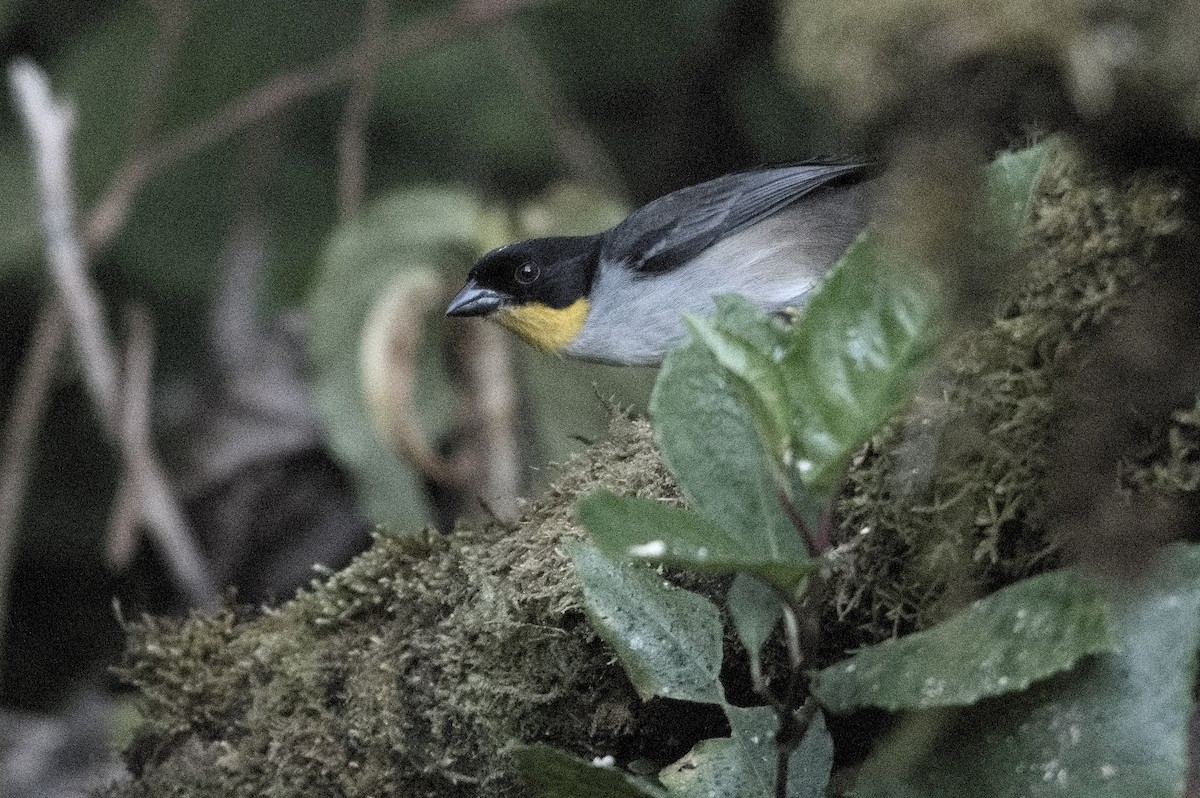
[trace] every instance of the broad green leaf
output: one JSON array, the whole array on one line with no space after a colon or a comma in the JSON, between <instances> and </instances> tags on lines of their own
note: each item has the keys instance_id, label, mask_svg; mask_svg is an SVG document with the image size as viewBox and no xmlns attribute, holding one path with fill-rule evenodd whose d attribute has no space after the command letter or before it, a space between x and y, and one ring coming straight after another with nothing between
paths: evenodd
<instances>
[{"instance_id":1,"label":"broad green leaf","mask_svg":"<svg viewBox=\"0 0 1200 798\"><path fill-rule=\"evenodd\" d=\"M812 692L829 711L841 712L864 706L874 706L892 710L971 705L986 697L1024 690L1031 684L1071 668L1083 657L1115 648L1107 606L1088 579L1073 570L1065 569L1021 581L981 600L933 628L868 648L820 672L812 682Z\"/></svg>"},{"instance_id":2,"label":"broad green leaf","mask_svg":"<svg viewBox=\"0 0 1200 798\"><path fill-rule=\"evenodd\" d=\"M761 650L770 638L782 615L783 607L779 597L763 582L747 573L740 573L734 580L726 595L726 608L731 618L738 637L748 654L752 673L756 679L761 675Z\"/></svg>"},{"instance_id":3,"label":"broad green leaf","mask_svg":"<svg viewBox=\"0 0 1200 798\"><path fill-rule=\"evenodd\" d=\"M858 238L806 306L792 334L782 365L794 412L797 453L796 468L802 480L823 495L833 488L853 452L882 424L905 405L921 378L923 365L932 353L938 337L934 287L913 271L889 261L870 232Z\"/></svg>"},{"instance_id":4,"label":"broad green leaf","mask_svg":"<svg viewBox=\"0 0 1200 798\"><path fill-rule=\"evenodd\" d=\"M586 610L594 628L615 652L639 695L645 700L655 696L709 703L724 703L723 691L718 679L722 658L722 625L717 607L701 596L669 585L651 568L611 560L594 547L575 541L568 541L566 545L582 587Z\"/></svg>"},{"instance_id":5,"label":"broad green leaf","mask_svg":"<svg viewBox=\"0 0 1200 798\"><path fill-rule=\"evenodd\" d=\"M593 765L547 745L518 746L514 751L520 773L534 794L546 798L662 798L663 792L614 767Z\"/></svg>"},{"instance_id":6,"label":"broad green leaf","mask_svg":"<svg viewBox=\"0 0 1200 798\"><path fill-rule=\"evenodd\" d=\"M1035 191L1046 160L1053 146L1053 142L1044 142L1036 146L1000 155L987 166L986 173L986 198L988 205L988 220L1005 246L1011 246L1016 240L1028 219Z\"/></svg>"},{"instance_id":7,"label":"broad green leaf","mask_svg":"<svg viewBox=\"0 0 1200 798\"><path fill-rule=\"evenodd\" d=\"M918 712L908 716L912 726L923 726L919 743L902 731L865 764L854 793L865 798L958 798L962 796L1101 798L1175 798L1182 793L1188 766L1188 724L1195 705L1192 696L1200 631L1200 546L1176 545L1163 549L1160 568L1146 584L1122 584L1110 610L1119 651L1086 658L1073 670L1021 692L993 699L957 713Z\"/></svg>"},{"instance_id":8,"label":"broad green leaf","mask_svg":"<svg viewBox=\"0 0 1200 798\"><path fill-rule=\"evenodd\" d=\"M650 413L660 451L693 509L708 521L745 541L746 546L761 549L771 560L800 561L808 555L801 537L784 510L773 465L759 441L751 416L734 392L727 374L722 371L715 356L701 342L693 341L667 355L650 399ZM738 330L742 338L766 352L782 343L781 327L742 297L718 297L716 323L725 328Z\"/></svg>"},{"instance_id":9,"label":"broad green leaf","mask_svg":"<svg viewBox=\"0 0 1200 798\"><path fill-rule=\"evenodd\" d=\"M610 557L642 560L719 573L740 572L753 573L787 590L794 589L814 565L810 559L784 561L771 559L770 552L748 544L746 539L709 523L689 510L638 497L619 497L607 492L600 492L585 499L579 506L580 519L590 532L598 548Z\"/></svg>"},{"instance_id":10,"label":"broad green leaf","mask_svg":"<svg viewBox=\"0 0 1200 798\"><path fill-rule=\"evenodd\" d=\"M744 709L730 706L726 710L731 726L731 737L706 740L699 743L684 757L661 771L659 777L671 796L720 796L724 798L771 798L775 795L776 753L774 737L778 722L774 711L766 707ZM788 797L793 798L819 798L825 794L832 764L833 746L819 711L788 763Z\"/></svg>"},{"instance_id":11,"label":"broad green leaf","mask_svg":"<svg viewBox=\"0 0 1200 798\"><path fill-rule=\"evenodd\" d=\"M791 433L789 420L792 413L781 371L770 350L764 351L735 333L704 318L686 314L685 321L694 339L709 349L729 379L730 384L749 412L760 439L768 454L781 465L791 448Z\"/></svg>"},{"instance_id":12,"label":"broad green leaf","mask_svg":"<svg viewBox=\"0 0 1200 798\"><path fill-rule=\"evenodd\" d=\"M358 360L364 324L376 303L403 275L452 268L465 269L481 210L474 198L457 191L429 188L398 193L378 202L337 230L327 246L322 270L311 295L309 347L314 370L314 397L337 458L349 469L372 520L399 528L417 527L429 520L429 510L414 472L378 439L367 417ZM427 346L419 359L415 401L430 441L447 425L451 391L437 346ZM431 324L428 335L437 335L437 328ZM440 318L441 306L430 310Z\"/></svg>"}]
</instances>

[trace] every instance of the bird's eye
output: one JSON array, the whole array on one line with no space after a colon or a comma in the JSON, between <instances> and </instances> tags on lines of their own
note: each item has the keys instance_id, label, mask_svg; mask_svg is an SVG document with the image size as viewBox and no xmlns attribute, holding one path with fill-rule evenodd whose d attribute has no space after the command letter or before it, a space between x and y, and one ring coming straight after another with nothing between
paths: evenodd
<instances>
[{"instance_id":1,"label":"bird's eye","mask_svg":"<svg viewBox=\"0 0 1200 798\"><path fill-rule=\"evenodd\" d=\"M525 285L529 285L536 281L540 275L540 268L535 264L530 262L526 262L518 266L515 273L515 280L520 284Z\"/></svg>"}]
</instances>

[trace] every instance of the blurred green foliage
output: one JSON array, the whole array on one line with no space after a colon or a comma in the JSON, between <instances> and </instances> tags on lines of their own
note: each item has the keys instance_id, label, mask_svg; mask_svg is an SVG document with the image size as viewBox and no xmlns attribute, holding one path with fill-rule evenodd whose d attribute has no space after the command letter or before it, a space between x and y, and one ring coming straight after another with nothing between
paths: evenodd
<instances>
[{"instance_id":1,"label":"blurred green foliage","mask_svg":"<svg viewBox=\"0 0 1200 798\"><path fill-rule=\"evenodd\" d=\"M374 433L362 395L358 353L363 325L373 306L390 287L407 274L424 270L446 271L468 259L474 247L474 233L481 210L477 202L463 192L429 189L411 191L374 205L369 212L341 227L330 243L323 271L317 282L309 305L315 398L335 450L354 475L369 515L377 522L386 522L400 528L418 528L430 518L414 473L382 444ZM451 389L440 363L440 338L432 324L430 345L418 365L415 403L428 420L426 434L430 441L445 431L451 404Z\"/></svg>"},{"instance_id":2,"label":"blurred green foliage","mask_svg":"<svg viewBox=\"0 0 1200 798\"><path fill-rule=\"evenodd\" d=\"M511 210L569 173L545 110L513 74L514 59L540 64L548 89L573 109L611 159L627 188L625 200L639 200L726 167L708 162L698 142L680 139L681 89L706 57L719 57L719 27L734 7L714 0L673 0L659 4L546 2L514 15L524 52L485 26L381 67L367 130L368 195L376 198L412 185L439 183ZM74 163L81 221L137 146L150 152L209 119L234 99L289 71L306 69L355 44L365 3L343 3L216 0L159 6L128 0L55 8L24 0L0 4L0 45L6 53L29 55L49 69L55 87L78 108ZM130 214L99 263L98 276L115 305L131 295L150 302L158 319L159 368L166 373L192 373L209 346L201 337L218 277L215 266L247 183L267 214L270 237L263 309L269 316L295 306L327 307L329 280L317 277L322 251L336 224L337 138L344 110L345 85L339 85L215 143L157 174L137 194ZM603 433L597 395L644 403L649 378L645 374L553 361L522 348L517 356L524 381L534 386L532 423L540 460L560 460L579 447L571 436L592 437ZM724 103L761 149L727 146L727 156L744 165L811 154L802 147L815 126L781 118L780 110L805 105L761 53L748 65L711 63L712 84L700 87ZM0 117L0 185L0 284L40 274L42 263L25 139L11 111ZM156 27L162 13L185 13L186 29L155 101L140 97L161 44ZM429 1L391 6L388 31L420 31L422 22L450 12L454 3ZM548 432L542 427L543 411L585 421ZM465 270L478 244L443 266L447 277ZM566 195L545 195L543 217L563 202L566 217L576 213ZM757 7L739 12L764 31L770 28L770 14ZM71 461L72 442L57 439L48 455L54 461ZM57 515L63 509L34 494L39 514ZM609 216L577 228L588 233L617 219ZM19 352L11 352L3 373L12 375ZM671 168L649 168L652 160L665 156ZM63 477L68 484L89 478L81 472ZM518 223L513 236L538 227ZM99 535L99 522L86 535Z\"/></svg>"},{"instance_id":3,"label":"blurred green foliage","mask_svg":"<svg viewBox=\"0 0 1200 798\"><path fill-rule=\"evenodd\" d=\"M422 186L514 220L506 236L562 229L569 217L586 233L619 219L618 205L584 222L571 195L547 193L547 188L573 178L546 107L513 73L526 62L547 82L542 89L570 110L615 166L621 202L640 201L715 173L772 160L806 157L816 124L781 116L780 109L807 106L774 68L764 48L742 47L748 62L726 60L729 14L745 19L738 29L772 35L769 8L707 0L612 3L544 2L514 14L518 46L485 25L381 66L365 133L367 199L379 207L337 231L338 138L347 98L345 83L298 101L154 173L138 192L114 240L95 258L94 269L114 331L129 298L148 303L156 321L156 382L208 379L212 345L205 333L219 278L218 261L237 215L259 213L268 223L267 270L259 303L266 319L303 307L314 311L314 382L337 454L353 471L375 518L415 528L429 517L412 475L359 427L356 391L347 369L357 358L357 330L373 288L383 288L405 264L380 254L381 243L346 244L350 231L383 225L368 236L407 235L394 199ZM233 101L281 76L301 74L354 46L362 26L364 1L219 0L192 2L0 0L0 53L30 57L49 71L54 88L78 108L73 160L81 224L135 152L152 152L202 128ZM69 569L97 568L114 486L113 464L96 444L99 433L72 368L63 368L38 455L52 481L36 480L24 508L22 556ZM4 422L24 345L47 286L26 140L10 100L0 104L0 272L7 336L0 354L0 423ZM653 373L556 361L515 345L518 376L527 389L522 410L536 465L563 459L604 432L603 397L644 406ZM463 246L437 264L448 283L462 278L473 255L502 241L446 206L431 206ZM446 384L438 360L439 324L433 323L420 384L421 421L434 439L444 423ZM425 22L451 13L451 0L388 3L388 33L419 36ZM184 14L186 26L156 93L146 94L147 75L162 55L162 14ZM361 253L339 264L323 261L322 253L359 246ZM703 138L679 133L697 128L714 131ZM364 481L368 463L380 477ZM535 214L528 200L545 197Z\"/></svg>"}]
</instances>

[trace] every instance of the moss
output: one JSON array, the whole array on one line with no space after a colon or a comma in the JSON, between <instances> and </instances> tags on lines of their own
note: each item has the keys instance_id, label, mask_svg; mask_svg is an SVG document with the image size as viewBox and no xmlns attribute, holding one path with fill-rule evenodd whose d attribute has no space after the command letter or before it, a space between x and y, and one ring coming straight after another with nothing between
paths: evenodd
<instances>
[{"instance_id":1,"label":"moss","mask_svg":"<svg viewBox=\"0 0 1200 798\"><path fill-rule=\"evenodd\" d=\"M1180 192L1167 181L1143 175L1114 184L1063 152L1051 161L1035 206L1033 224L1026 246L1028 262L991 323L961 335L919 399L912 416L874 439L853 470L839 509L843 519L834 606L837 620L855 626L866 641L930 625L966 602L1007 583L1058 564L1061 545L1047 519L1046 475L1065 400L1058 388L1077 365L1090 340L1123 308L1133 287L1154 270L1158 250L1181 230ZM1173 459L1159 460L1180 480L1191 478L1180 469L1188 454L1177 452ZM1162 489L1172 479L1141 477L1139 485ZM1159 456L1162 446L1149 443L1148 460Z\"/></svg>"},{"instance_id":2,"label":"moss","mask_svg":"<svg viewBox=\"0 0 1200 798\"><path fill-rule=\"evenodd\" d=\"M1141 452L1129 462L1123 476L1123 482L1130 490L1147 490L1170 496L1190 496L1200 490L1200 398L1195 405L1174 412L1169 422L1157 426L1148 438Z\"/></svg>"},{"instance_id":3,"label":"moss","mask_svg":"<svg viewBox=\"0 0 1200 798\"><path fill-rule=\"evenodd\" d=\"M598 488L654 496L674 495L670 480L653 449L647 424L617 417L610 438L574 462L540 500L527 504L518 524L462 525L450 536L377 534L372 550L279 609L239 624L232 609L183 621L148 619L132 626L123 677L140 690L143 715L137 782L113 789L112 796L347 795L509 795L517 792L505 748L513 741L550 740L586 756L600 755L676 732L662 725L663 707L639 703L621 671L584 622L577 588L560 541L581 534L572 517L579 496Z\"/></svg>"}]
</instances>

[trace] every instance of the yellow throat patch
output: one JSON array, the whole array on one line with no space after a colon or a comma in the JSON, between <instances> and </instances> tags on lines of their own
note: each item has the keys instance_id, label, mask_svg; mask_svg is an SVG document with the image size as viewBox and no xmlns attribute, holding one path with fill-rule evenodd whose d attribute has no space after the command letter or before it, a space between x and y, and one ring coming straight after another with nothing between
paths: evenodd
<instances>
[{"instance_id":1,"label":"yellow throat patch","mask_svg":"<svg viewBox=\"0 0 1200 798\"><path fill-rule=\"evenodd\" d=\"M559 353L573 341L583 327L589 308L589 301L581 298L565 308L555 309L536 301L500 310L493 317L497 322L537 348L547 352Z\"/></svg>"}]
</instances>

